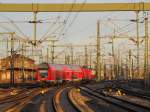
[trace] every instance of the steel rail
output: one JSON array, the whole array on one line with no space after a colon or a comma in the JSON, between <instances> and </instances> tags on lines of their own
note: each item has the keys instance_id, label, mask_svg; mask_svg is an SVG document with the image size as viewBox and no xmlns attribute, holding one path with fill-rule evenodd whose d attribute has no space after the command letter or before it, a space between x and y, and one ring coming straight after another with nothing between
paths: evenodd
<instances>
[{"instance_id":1,"label":"steel rail","mask_svg":"<svg viewBox=\"0 0 150 112\"><path fill-rule=\"evenodd\" d=\"M106 95L96 90L94 92L91 88L85 87L79 87L79 88L89 94L98 98L99 99L101 99L109 103L124 109L129 111L136 112L140 112L144 111L145 112L149 112L150 108L148 107L146 107L142 105L133 103L134 102L130 102L122 99L107 95L108 96L104 96Z\"/></svg>"}]
</instances>

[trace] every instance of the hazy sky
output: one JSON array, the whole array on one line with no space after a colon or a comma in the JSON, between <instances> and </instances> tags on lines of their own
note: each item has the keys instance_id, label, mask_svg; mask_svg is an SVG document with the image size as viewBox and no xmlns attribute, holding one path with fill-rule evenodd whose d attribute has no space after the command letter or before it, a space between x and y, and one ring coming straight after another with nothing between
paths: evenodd
<instances>
[{"instance_id":1,"label":"hazy sky","mask_svg":"<svg viewBox=\"0 0 150 112\"><path fill-rule=\"evenodd\" d=\"M91 13L85 12L81 12L77 14L77 17L67 32L64 36L60 36L62 37L61 43L62 41L69 42L79 44L84 44L95 41L94 37L92 38L91 36L95 36L96 34L96 24L97 20L99 20L103 22L101 22L101 36L113 34L114 28L119 36L120 34L125 35L135 35L136 31L135 30L135 23L133 23L126 21L102 21L103 20L111 19L126 20L135 19L135 12L89 12ZM9 19L13 20L14 21L28 21L33 20L33 13L0 13L0 22L5 21L9 21ZM60 17L60 22L64 20L65 20L69 13L68 12L64 13L60 12L55 13L51 12L52 13L46 13L42 12L37 15L38 20L50 21L55 22L56 18L58 18L59 15ZM52 3L62 3L67 2L71 3L75 0L0 0L1 3ZM51 27L52 23L45 23L41 24L37 24L37 38L40 39L47 31L50 26L51 32L61 25L61 23L57 24L53 27ZM33 24L25 23L15 23L20 29L23 33L27 35L30 39L33 38ZM114 2L150 2L150 0L87 0L87 2L85 3L91 2L91 3L95 2L96 3L103 2L107 3ZM19 35L24 36L11 24L6 24L5 22L4 26L8 27L12 31L16 31ZM76 15L76 13L71 13L69 17L69 19L67 24L68 26ZM116 40L119 41L116 45L116 46L121 45L121 47L124 47L125 45L119 43L125 43L123 42L127 39L123 39L121 40ZM140 28L141 34L142 36L143 34L143 26L142 24ZM140 15L142 21L143 19L143 13L141 11ZM77 0L77 2L81 2L81 3L85 0ZM6 31L2 28L0 28L0 31Z\"/></svg>"}]
</instances>

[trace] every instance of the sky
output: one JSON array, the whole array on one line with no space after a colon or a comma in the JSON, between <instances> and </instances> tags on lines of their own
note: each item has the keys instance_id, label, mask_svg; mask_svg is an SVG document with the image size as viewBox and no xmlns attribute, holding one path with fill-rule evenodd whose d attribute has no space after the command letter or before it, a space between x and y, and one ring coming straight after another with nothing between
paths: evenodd
<instances>
[{"instance_id":1,"label":"sky","mask_svg":"<svg viewBox=\"0 0 150 112\"><path fill-rule=\"evenodd\" d=\"M97 20L101 20L101 27L100 31L101 36L110 35L112 35L115 28L116 34L117 35L126 35L133 36L136 34L135 27L135 23L133 23L126 21L102 21L105 20L112 19L122 20L126 20L135 19L135 12L92 12L84 13L86 12L81 12L77 14L77 17L73 23L69 28L65 34L60 36L60 43L67 43L80 44L95 43L96 31L96 26ZM53 12L49 13L45 13L41 12L43 13L38 13L37 18L38 20L42 20L46 22L55 22L58 17L60 17L60 22L55 25L55 26L51 27L52 23L46 23L38 24L37 27L37 39L41 39L46 32L47 32L49 28L51 33L52 32L59 27L63 27L63 22L69 14L68 12L65 13L61 12L57 12L53 13ZM13 20L14 21L29 21L33 20L33 13L2 13L1 11L0 16L0 22ZM15 23L21 31L20 33L16 28L16 26L15 26L10 23L3 23L3 25L7 27L12 31L16 31L18 35L23 36L21 32L23 32L26 35L31 39L33 38L33 24L25 23ZM1 3L71 3L75 0L0 0ZM138 2L150 2L150 0L87 0L86 3L101 3L122 2L133 2L131 3ZM121 44L120 49L124 49L125 46L126 48L126 43L127 39L117 39L116 42L115 46L117 47ZM76 15L76 13L71 13L69 17L69 19L68 23L69 25ZM140 34L142 37L144 28L143 24L141 24L140 29ZM105 49L111 50L110 49L110 45L105 46L104 44ZM143 20L143 14L141 11L140 16L141 20ZM77 2L83 3L84 0L77 0ZM0 32L6 31L2 28L0 28ZM61 28L56 31L60 32ZM50 32L47 36L51 36ZM57 37L59 35L56 33ZM105 39L104 42L105 44ZM128 43L131 44L133 43Z\"/></svg>"}]
</instances>

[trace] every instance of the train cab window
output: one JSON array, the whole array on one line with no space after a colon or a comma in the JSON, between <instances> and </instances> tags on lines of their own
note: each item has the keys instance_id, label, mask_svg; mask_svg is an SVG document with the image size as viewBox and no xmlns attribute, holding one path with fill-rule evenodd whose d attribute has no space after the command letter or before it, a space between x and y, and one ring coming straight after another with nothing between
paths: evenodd
<instances>
[{"instance_id":1,"label":"train cab window","mask_svg":"<svg viewBox=\"0 0 150 112\"><path fill-rule=\"evenodd\" d=\"M47 73L42 73L40 74L41 78L46 78L47 77Z\"/></svg>"},{"instance_id":2,"label":"train cab window","mask_svg":"<svg viewBox=\"0 0 150 112\"><path fill-rule=\"evenodd\" d=\"M41 70L40 73L41 78L46 78L48 75L47 71L43 70Z\"/></svg>"}]
</instances>

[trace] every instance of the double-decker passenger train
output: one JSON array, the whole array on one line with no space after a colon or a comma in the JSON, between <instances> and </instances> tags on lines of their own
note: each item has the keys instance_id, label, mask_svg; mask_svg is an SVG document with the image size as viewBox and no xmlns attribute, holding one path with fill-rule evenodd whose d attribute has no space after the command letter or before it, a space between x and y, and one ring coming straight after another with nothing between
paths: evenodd
<instances>
[{"instance_id":1,"label":"double-decker passenger train","mask_svg":"<svg viewBox=\"0 0 150 112\"><path fill-rule=\"evenodd\" d=\"M92 69L84 67L82 67L78 65L74 65L60 64L52 64L46 63L42 63L38 65L37 68L35 77L38 82L45 81L43 82L50 83L56 83L69 82L76 81L87 80L91 80L95 78L95 74L94 74Z\"/></svg>"}]
</instances>

